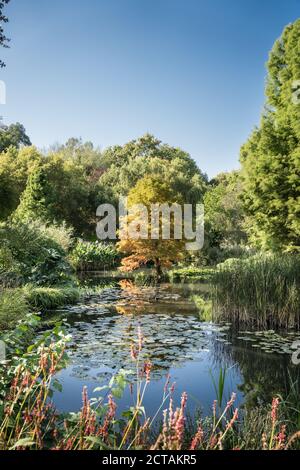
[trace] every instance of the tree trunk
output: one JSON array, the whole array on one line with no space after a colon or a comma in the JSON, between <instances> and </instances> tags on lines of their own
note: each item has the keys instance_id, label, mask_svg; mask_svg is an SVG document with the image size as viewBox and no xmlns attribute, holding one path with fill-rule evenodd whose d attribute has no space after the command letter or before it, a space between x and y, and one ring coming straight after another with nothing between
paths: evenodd
<instances>
[{"instance_id":1,"label":"tree trunk","mask_svg":"<svg viewBox=\"0 0 300 470\"><path fill-rule=\"evenodd\" d=\"M155 258L155 266L157 282L160 283L162 278L162 269L161 264L159 258Z\"/></svg>"}]
</instances>

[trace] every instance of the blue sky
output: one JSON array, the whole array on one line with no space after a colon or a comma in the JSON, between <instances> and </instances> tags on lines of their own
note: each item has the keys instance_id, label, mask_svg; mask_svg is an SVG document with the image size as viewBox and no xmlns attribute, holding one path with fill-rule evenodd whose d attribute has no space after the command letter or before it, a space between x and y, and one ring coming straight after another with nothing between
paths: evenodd
<instances>
[{"instance_id":1,"label":"blue sky","mask_svg":"<svg viewBox=\"0 0 300 470\"><path fill-rule=\"evenodd\" d=\"M7 87L7 105L0 105L0 112L6 123L18 121L24 124L33 143L40 147L46 147L56 142L63 142L70 136L80 137L102 147L115 144L122 144L147 132L153 133L163 141L182 148L191 153L202 170L212 175L238 167L239 148L258 121L264 100L265 63L273 43L286 24L300 17L300 0L294 0L32 0L12 0L6 11L11 20L6 30L11 39L11 48L0 53L8 65L0 74Z\"/></svg>"}]
</instances>

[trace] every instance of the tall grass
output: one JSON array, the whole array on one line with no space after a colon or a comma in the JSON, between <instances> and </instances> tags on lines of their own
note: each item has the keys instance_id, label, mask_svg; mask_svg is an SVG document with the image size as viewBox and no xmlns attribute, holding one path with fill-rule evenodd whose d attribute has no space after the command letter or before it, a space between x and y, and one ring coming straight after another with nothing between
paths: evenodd
<instances>
[{"instance_id":1,"label":"tall grass","mask_svg":"<svg viewBox=\"0 0 300 470\"><path fill-rule=\"evenodd\" d=\"M211 370L210 373L218 403L219 407L221 407L223 402L224 392L225 383L227 371L226 367L222 368L221 366L219 373L218 381L216 381Z\"/></svg>"},{"instance_id":2,"label":"tall grass","mask_svg":"<svg viewBox=\"0 0 300 470\"><path fill-rule=\"evenodd\" d=\"M30 306L39 309L53 309L65 305L69 304L73 304L79 301L80 297L80 291L78 288L70 286L48 287L39 287L32 285L26 285L23 289L24 294L27 301Z\"/></svg>"},{"instance_id":3,"label":"tall grass","mask_svg":"<svg viewBox=\"0 0 300 470\"><path fill-rule=\"evenodd\" d=\"M0 289L0 330L7 330L12 328L16 325L18 321L25 317L29 312L29 308L28 303L24 294L21 289Z\"/></svg>"},{"instance_id":4,"label":"tall grass","mask_svg":"<svg viewBox=\"0 0 300 470\"><path fill-rule=\"evenodd\" d=\"M62 246L66 241L67 234L63 242L62 228L52 227L52 229L42 226L41 230L36 222L32 222L10 221L0 223L0 244L1 248L0 259L0 284L8 284L6 278L18 280L17 284L32 282L38 285L53 285L70 281L72 270L66 258L66 253ZM9 282L10 286L15 286L16 282Z\"/></svg>"},{"instance_id":5,"label":"tall grass","mask_svg":"<svg viewBox=\"0 0 300 470\"><path fill-rule=\"evenodd\" d=\"M230 262L226 262L219 266L213 278L213 311L215 320L227 320L239 324L244 324L261 328L290 328L300 328L300 255L291 255L273 256L262 255L242 260L235 259Z\"/></svg>"}]
</instances>

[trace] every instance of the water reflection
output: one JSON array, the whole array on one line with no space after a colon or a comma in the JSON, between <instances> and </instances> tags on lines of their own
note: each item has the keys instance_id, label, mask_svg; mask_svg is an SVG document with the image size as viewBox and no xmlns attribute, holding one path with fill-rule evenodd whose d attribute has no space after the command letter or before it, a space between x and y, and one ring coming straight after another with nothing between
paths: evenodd
<instances>
[{"instance_id":1,"label":"water reflection","mask_svg":"<svg viewBox=\"0 0 300 470\"><path fill-rule=\"evenodd\" d=\"M270 401L275 393L286 394L290 386L290 381L299 379L299 368L291 364L290 354L268 353L253 347L253 341L246 341L239 339L241 334L233 330L230 324L217 324L200 321L198 308L193 299L196 294L204 297L208 295L207 286L165 285L158 288L137 288L130 284L126 283L89 295L83 304L75 306L61 313L68 316L69 330L73 337L69 353L71 361L69 367L59 374L65 388L63 393L55 396L56 402L60 409L68 411L80 408L80 392L83 385L87 384L91 395L94 388L100 384L107 383L110 377L120 368L133 369L129 351L132 341L136 340L139 326L145 338L142 355L153 363L152 384L145 404L151 412L159 403L166 376L169 372L176 382L178 396L184 389L192 398L192 410L200 405L208 412L215 397L211 374L217 379L220 367L228 369L224 396L230 396L232 391L238 392L238 401L252 406L258 402ZM122 407L132 403L128 392L122 400ZM290 335L290 342L295 337Z\"/></svg>"}]
</instances>

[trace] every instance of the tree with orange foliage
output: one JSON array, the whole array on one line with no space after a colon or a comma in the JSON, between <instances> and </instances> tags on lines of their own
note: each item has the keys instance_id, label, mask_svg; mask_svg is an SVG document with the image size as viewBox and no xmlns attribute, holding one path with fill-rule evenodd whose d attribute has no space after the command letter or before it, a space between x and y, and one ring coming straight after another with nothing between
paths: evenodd
<instances>
[{"instance_id":1,"label":"tree with orange foliage","mask_svg":"<svg viewBox=\"0 0 300 470\"><path fill-rule=\"evenodd\" d=\"M120 240L117 245L118 250L129 255L122 260L122 271L132 271L149 262L153 262L155 269L158 282L162 279L162 267L168 267L174 262L183 258L184 252L184 240L177 238L182 229L182 217L175 218L181 213L181 196L173 191L168 183L164 180L156 176L144 176L129 193L127 201L128 214L122 222L123 227L120 231ZM159 210L163 205L170 208L170 217L168 222ZM157 206L158 210L153 217L153 207ZM170 236L166 237L168 231Z\"/></svg>"}]
</instances>

